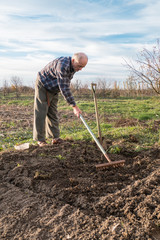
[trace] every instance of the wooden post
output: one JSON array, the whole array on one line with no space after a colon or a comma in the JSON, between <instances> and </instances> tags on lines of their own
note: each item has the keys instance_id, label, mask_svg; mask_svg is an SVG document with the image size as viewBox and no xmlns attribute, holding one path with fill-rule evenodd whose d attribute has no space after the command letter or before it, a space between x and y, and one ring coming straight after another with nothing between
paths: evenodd
<instances>
[{"instance_id":1,"label":"wooden post","mask_svg":"<svg viewBox=\"0 0 160 240\"><path fill-rule=\"evenodd\" d=\"M96 92L95 94L96 90L96 86L97 84L92 83L91 85L94 98L95 109L96 117L98 131L98 135L100 143L102 144L102 137L100 127L99 119L98 108L97 103Z\"/></svg>"}]
</instances>

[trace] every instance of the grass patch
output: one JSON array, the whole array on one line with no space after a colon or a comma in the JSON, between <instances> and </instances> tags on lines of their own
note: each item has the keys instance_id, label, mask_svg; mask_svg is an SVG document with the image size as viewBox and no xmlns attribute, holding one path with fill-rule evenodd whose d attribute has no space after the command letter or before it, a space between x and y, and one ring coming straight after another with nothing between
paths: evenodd
<instances>
[{"instance_id":1,"label":"grass patch","mask_svg":"<svg viewBox=\"0 0 160 240\"><path fill-rule=\"evenodd\" d=\"M100 117L100 121L102 136L110 140L115 143L109 151L117 153L121 150L123 143L126 147L130 147L136 151L139 151L145 148L153 146L155 143L159 143L159 128L157 124L155 129L155 121L160 120L160 99L155 97L154 98L140 99L102 99L98 99L98 109ZM25 142L33 143L32 136L32 128L30 127L23 128L23 119L18 119L13 114L10 121L1 120L1 124L2 130L0 134L0 150L12 147L17 144L21 144ZM76 140L91 140L92 138L83 124L80 119L76 119L68 118L68 111L72 111L72 108L66 103L62 97L60 97L59 102L58 109L62 114L61 119L63 120L60 125L61 137ZM86 120L91 129L96 136L98 135L95 113L94 102L92 98L87 100L78 100L77 103L78 107L82 110L82 115L86 115ZM5 98L1 96L1 104L10 105L14 110L14 105L26 106L33 107L33 103L34 99L33 95L28 96L20 96L20 99L15 99L15 97L11 97ZM115 123L118 119L132 119L136 122L135 126L114 127ZM142 121L143 125L142 125L135 120ZM137 140L134 142L131 136ZM33 115L33 111L28 112ZM92 120L90 120L90 116L92 116ZM14 122L14 116L16 120Z\"/></svg>"},{"instance_id":2,"label":"grass patch","mask_svg":"<svg viewBox=\"0 0 160 240\"><path fill-rule=\"evenodd\" d=\"M137 118L139 120L148 120L155 119L155 115L156 117L155 113L147 113L149 114L145 113L144 113L137 115L136 119Z\"/></svg>"},{"instance_id":3,"label":"grass patch","mask_svg":"<svg viewBox=\"0 0 160 240\"><path fill-rule=\"evenodd\" d=\"M1 104L10 105L15 105L24 106L33 105L34 99L34 95L30 94L32 95L20 95L17 99L14 93L10 93L9 95L5 96L1 96L0 98L0 102Z\"/></svg>"},{"instance_id":4,"label":"grass patch","mask_svg":"<svg viewBox=\"0 0 160 240\"><path fill-rule=\"evenodd\" d=\"M11 148L15 146L16 145L21 144L27 142L31 143L32 145L33 141L33 137L32 137L33 135L31 130L24 131L22 130L20 131L15 132L11 133L13 132L2 134L1 135L0 144L0 148L1 150Z\"/></svg>"}]
</instances>

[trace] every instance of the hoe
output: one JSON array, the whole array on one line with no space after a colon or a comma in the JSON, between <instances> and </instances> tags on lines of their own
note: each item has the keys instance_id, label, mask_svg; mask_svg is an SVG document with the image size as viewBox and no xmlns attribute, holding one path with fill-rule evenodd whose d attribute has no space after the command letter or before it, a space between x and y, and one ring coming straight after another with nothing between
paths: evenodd
<instances>
[{"instance_id":1,"label":"hoe","mask_svg":"<svg viewBox=\"0 0 160 240\"><path fill-rule=\"evenodd\" d=\"M113 161L111 161L106 152L98 140L93 133L88 125L80 113L80 118L90 134L96 143L106 159L107 159L108 163L97 164L96 167L96 169L105 169L111 167L116 167L123 166L125 162L125 160Z\"/></svg>"}]
</instances>

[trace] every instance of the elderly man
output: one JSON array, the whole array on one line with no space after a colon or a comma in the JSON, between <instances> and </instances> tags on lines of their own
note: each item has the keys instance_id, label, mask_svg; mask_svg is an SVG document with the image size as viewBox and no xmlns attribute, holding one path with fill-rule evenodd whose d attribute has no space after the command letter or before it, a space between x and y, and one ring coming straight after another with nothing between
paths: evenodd
<instances>
[{"instance_id":1,"label":"elderly man","mask_svg":"<svg viewBox=\"0 0 160 240\"><path fill-rule=\"evenodd\" d=\"M52 137L52 143L60 143L61 141L60 137L59 124L57 113L58 94L60 91L64 98L70 106L72 106L74 113L78 118L81 111L76 104L74 99L70 90L70 83L72 78L75 73L85 67L88 61L88 58L86 54L79 52L81 53L76 53L71 57L61 57L54 60L45 66L38 74L35 87L34 113L34 117L33 138L34 140L38 141L39 146L46 146L46 137Z\"/></svg>"}]
</instances>

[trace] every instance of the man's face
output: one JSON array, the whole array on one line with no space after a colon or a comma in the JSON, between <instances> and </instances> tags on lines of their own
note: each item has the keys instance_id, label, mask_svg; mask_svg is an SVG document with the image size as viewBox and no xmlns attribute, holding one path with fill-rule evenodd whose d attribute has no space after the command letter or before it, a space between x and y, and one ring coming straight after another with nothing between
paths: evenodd
<instances>
[{"instance_id":1,"label":"man's face","mask_svg":"<svg viewBox=\"0 0 160 240\"><path fill-rule=\"evenodd\" d=\"M83 59L79 62L76 62L75 58L74 60L73 58L72 63L73 67L76 72L82 70L82 68L84 68L86 66L87 62L87 60Z\"/></svg>"}]
</instances>

